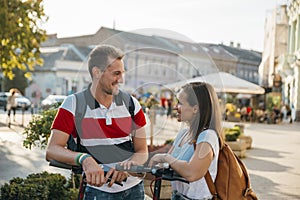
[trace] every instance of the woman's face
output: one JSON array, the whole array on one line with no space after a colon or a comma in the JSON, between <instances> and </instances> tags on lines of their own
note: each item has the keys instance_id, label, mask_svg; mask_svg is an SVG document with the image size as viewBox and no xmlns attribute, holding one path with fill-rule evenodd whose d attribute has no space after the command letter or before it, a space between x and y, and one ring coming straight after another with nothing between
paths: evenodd
<instances>
[{"instance_id":1,"label":"woman's face","mask_svg":"<svg viewBox=\"0 0 300 200\"><path fill-rule=\"evenodd\" d=\"M187 94L183 91L181 90L177 96L178 100L178 102L175 109L177 110L177 121L180 122L190 122L194 117L197 111L197 105L193 106L190 105L187 100L188 98Z\"/></svg>"}]
</instances>

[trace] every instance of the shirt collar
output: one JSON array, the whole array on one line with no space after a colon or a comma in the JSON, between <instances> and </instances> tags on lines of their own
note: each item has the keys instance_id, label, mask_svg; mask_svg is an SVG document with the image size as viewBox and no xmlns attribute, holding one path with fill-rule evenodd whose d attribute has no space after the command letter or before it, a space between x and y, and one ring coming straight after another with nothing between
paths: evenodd
<instances>
[{"instance_id":1,"label":"shirt collar","mask_svg":"<svg viewBox=\"0 0 300 200\"><path fill-rule=\"evenodd\" d=\"M104 108L106 107L100 104L99 103L92 95L90 90L91 84L89 84L87 91L86 89L84 96L85 94L85 97L87 104L90 108L91 110L99 108ZM116 106L115 101L114 103L114 99L110 107L111 108L115 108Z\"/></svg>"}]
</instances>

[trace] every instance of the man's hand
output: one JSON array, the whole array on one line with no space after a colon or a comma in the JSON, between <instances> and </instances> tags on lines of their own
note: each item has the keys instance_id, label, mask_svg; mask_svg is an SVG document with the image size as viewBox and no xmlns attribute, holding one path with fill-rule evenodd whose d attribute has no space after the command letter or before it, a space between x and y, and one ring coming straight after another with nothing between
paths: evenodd
<instances>
[{"instance_id":1,"label":"man's hand","mask_svg":"<svg viewBox=\"0 0 300 200\"><path fill-rule=\"evenodd\" d=\"M105 176L104 175L104 171L101 167L92 157L88 157L83 161L82 166L86 176L86 180L88 184L95 186L101 187L102 185L106 183L107 180Z\"/></svg>"},{"instance_id":2,"label":"man's hand","mask_svg":"<svg viewBox=\"0 0 300 200\"><path fill-rule=\"evenodd\" d=\"M110 181L108 185L108 187L111 187L115 182L119 182L120 183L125 180L128 176L128 174L129 173L125 172L118 171L113 168L111 168L107 173L105 178L107 179L105 180L109 180L110 178Z\"/></svg>"}]
</instances>

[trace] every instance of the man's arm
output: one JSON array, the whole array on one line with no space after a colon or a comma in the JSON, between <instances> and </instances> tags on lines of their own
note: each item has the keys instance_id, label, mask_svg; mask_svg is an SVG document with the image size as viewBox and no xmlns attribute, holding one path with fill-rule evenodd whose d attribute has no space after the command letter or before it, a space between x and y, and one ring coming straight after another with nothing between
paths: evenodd
<instances>
[{"instance_id":1,"label":"man's arm","mask_svg":"<svg viewBox=\"0 0 300 200\"><path fill-rule=\"evenodd\" d=\"M67 143L69 136L69 134L65 133L65 132L54 129L53 129L50 137L46 151L46 159L47 161L52 160L54 160L58 161L72 165L76 165L75 158L78 153L79 152L74 152L66 148L65 147Z\"/></svg>"},{"instance_id":2,"label":"man's arm","mask_svg":"<svg viewBox=\"0 0 300 200\"><path fill-rule=\"evenodd\" d=\"M135 152L133 156L132 156L130 160L134 162L139 165L141 165L145 163L147 161L148 157L148 149L147 145L145 128L143 127L138 129L137 129L135 134L132 139L133 139L133 141Z\"/></svg>"},{"instance_id":3,"label":"man's arm","mask_svg":"<svg viewBox=\"0 0 300 200\"><path fill-rule=\"evenodd\" d=\"M53 128L46 152L46 160L48 161L53 159L54 160L58 161L72 165L77 165L76 160L76 158L79 152L74 152L66 148L65 147L67 143L69 136L67 133L54 129ZM82 167L86 175L86 179L89 184L97 186L102 186L107 181L107 177L104 177L104 172L103 170L92 157L87 157L82 163Z\"/></svg>"}]
</instances>

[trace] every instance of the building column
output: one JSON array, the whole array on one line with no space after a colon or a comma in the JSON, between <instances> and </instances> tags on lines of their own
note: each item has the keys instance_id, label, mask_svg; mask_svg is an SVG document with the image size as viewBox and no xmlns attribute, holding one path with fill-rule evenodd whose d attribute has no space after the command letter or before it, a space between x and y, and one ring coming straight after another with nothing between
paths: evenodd
<instances>
[{"instance_id":1,"label":"building column","mask_svg":"<svg viewBox=\"0 0 300 200\"><path fill-rule=\"evenodd\" d=\"M296 26L294 22L290 25L290 26L289 43L288 41L289 46L288 47L288 51L289 53L294 52L296 47L295 46L295 27L296 29L295 25Z\"/></svg>"},{"instance_id":2,"label":"building column","mask_svg":"<svg viewBox=\"0 0 300 200\"><path fill-rule=\"evenodd\" d=\"M295 92L294 101L296 112L295 121L300 121L300 66L298 65L296 65L294 70L295 74Z\"/></svg>"}]
</instances>

